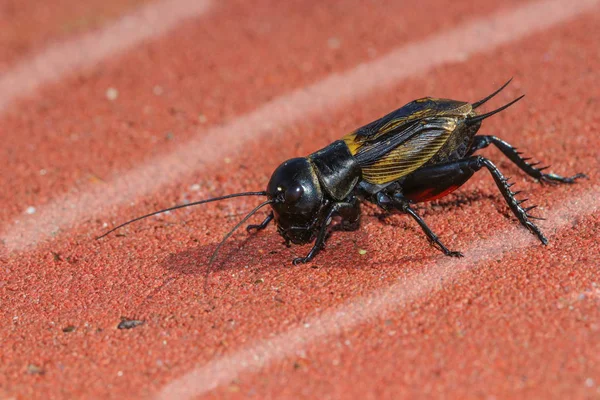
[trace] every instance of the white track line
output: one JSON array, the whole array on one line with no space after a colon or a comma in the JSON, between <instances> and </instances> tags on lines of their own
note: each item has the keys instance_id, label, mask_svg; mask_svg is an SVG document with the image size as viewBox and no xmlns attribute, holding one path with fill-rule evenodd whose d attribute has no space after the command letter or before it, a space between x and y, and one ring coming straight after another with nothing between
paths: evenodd
<instances>
[{"instance_id":1,"label":"white track line","mask_svg":"<svg viewBox=\"0 0 600 400\"><path fill-rule=\"evenodd\" d=\"M470 273L488 260L497 260L533 246L541 246L535 237L520 227L516 226L489 239L475 242L465 253L466 257L462 259L445 258L425 266L424 271L405 282L399 282L364 297L360 297L308 319L302 324L276 336L256 341L245 346L231 354L220 357L188 373L163 387L157 396L158 399L189 399L198 397L224 384L228 384L241 374L257 372L266 367L286 358L295 356L309 347L335 338L344 333L356 329L363 324L383 318L403 305L436 292L445 287L444 282L455 281L465 274ZM565 203L559 208L546 213L549 223L544 224L544 229L550 236L558 229L570 227L577 219L588 216L600 210L600 201L597 195L600 190L600 186L595 186L571 201Z\"/></svg>"},{"instance_id":2,"label":"white track line","mask_svg":"<svg viewBox=\"0 0 600 400\"><path fill-rule=\"evenodd\" d=\"M165 0L143 6L138 10L99 30L60 44L53 45L31 59L24 60L0 77L0 111L16 99L30 94L43 85L57 81L73 71L93 66L104 59L133 47L143 41L163 35L167 31L179 25L183 20L195 17L206 12L211 4L212 0Z\"/></svg>"},{"instance_id":3,"label":"white track line","mask_svg":"<svg viewBox=\"0 0 600 400\"><path fill-rule=\"evenodd\" d=\"M47 205L38 208L38 212L31 216L23 216L19 223L3 227L0 237L8 250L21 250L34 247L39 241L49 238L59 230L71 228L81 221L102 215L114 207L158 191L162 186L182 181L185 176L202 169L204 164L219 163L226 156L233 156L252 140L258 140L278 128L325 113L373 92L398 83L403 79L423 73L444 63L465 61L470 55L493 50L503 44L511 42L570 19L598 5L600 0L548 0L531 3L487 17L476 19L459 27L432 36L427 39L404 46L375 61L362 64L342 74L334 74L312 85L276 99L226 125L206 131L168 155L158 157L130 171L118 173L105 185L90 188L82 192L62 196ZM205 156L202 160L198 160L199 148Z\"/></svg>"}]
</instances>

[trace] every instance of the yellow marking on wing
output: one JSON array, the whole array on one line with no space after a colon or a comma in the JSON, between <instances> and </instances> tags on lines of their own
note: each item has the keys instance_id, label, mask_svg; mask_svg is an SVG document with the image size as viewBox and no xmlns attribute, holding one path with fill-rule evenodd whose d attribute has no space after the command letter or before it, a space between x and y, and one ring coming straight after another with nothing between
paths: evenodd
<instances>
[{"instance_id":1,"label":"yellow marking on wing","mask_svg":"<svg viewBox=\"0 0 600 400\"><path fill-rule=\"evenodd\" d=\"M352 133L345 135L342 139L348 147L350 151L350 152L353 156L356 155L356 154L358 150L361 146L361 144L355 141L356 132L352 132Z\"/></svg>"}]
</instances>

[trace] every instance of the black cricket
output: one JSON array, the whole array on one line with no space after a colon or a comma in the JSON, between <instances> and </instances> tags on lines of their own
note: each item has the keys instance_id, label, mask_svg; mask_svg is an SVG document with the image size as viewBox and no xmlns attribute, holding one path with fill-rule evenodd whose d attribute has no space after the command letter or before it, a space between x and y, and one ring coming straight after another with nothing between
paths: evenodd
<instances>
[{"instance_id":1,"label":"black cricket","mask_svg":"<svg viewBox=\"0 0 600 400\"><path fill-rule=\"evenodd\" d=\"M287 160L273 172L266 191L237 193L172 207L139 217L115 227L100 238L129 223L166 211L241 196L266 196L267 200L248 213L221 241L211 256L211 263L223 244L231 235L262 207L269 205L273 208L261 224L247 226L248 231L265 229L273 220L286 245L315 243L307 255L293 260L293 264L310 262L324 246L334 217L341 218L338 230L351 231L359 229L361 201L372 202L387 212L398 212L410 215L420 226L430 241L447 256L462 257L461 252L449 250L410 205L440 198L460 187L482 168L488 169L509 207L521 224L534 234L545 245L549 241L531 220L540 218L528 214L535 206L521 207L527 199L519 200L515 198L519 191L513 192L511 183L490 160L474 153L492 144L528 175L544 183L572 183L586 175L580 173L570 177L541 172L549 167L537 167L538 163L529 163L516 148L495 136L477 135L483 120L505 109L519 100L522 96L491 112L478 114L475 110L496 95L509 84L511 80L484 99L473 103L427 97L413 101L383 117L364 126L308 156Z\"/></svg>"}]
</instances>

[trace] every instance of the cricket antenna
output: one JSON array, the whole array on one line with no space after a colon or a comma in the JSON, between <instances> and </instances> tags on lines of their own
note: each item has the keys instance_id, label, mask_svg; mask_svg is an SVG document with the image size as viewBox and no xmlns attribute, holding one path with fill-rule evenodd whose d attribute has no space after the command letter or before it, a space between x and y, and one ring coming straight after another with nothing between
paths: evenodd
<instances>
[{"instance_id":1,"label":"cricket antenna","mask_svg":"<svg viewBox=\"0 0 600 400\"><path fill-rule=\"evenodd\" d=\"M223 196L208 199L180 205L156 211L133 219L121 224L98 237L95 239L100 239L117 230L127 225L145 218L165 212L187 207L204 204L207 203L236 197L249 196L266 196L267 194L264 190L259 192L247 192L231 194Z\"/></svg>"},{"instance_id":2,"label":"cricket antenna","mask_svg":"<svg viewBox=\"0 0 600 400\"><path fill-rule=\"evenodd\" d=\"M233 234L233 233L258 211L263 207L267 205L275 202L275 200L267 200L256 207L251 211L239 222L225 235L221 241L217 246L213 252L210 259L209 264L210 265L212 264L218 254L219 251L222 246Z\"/></svg>"},{"instance_id":3,"label":"cricket antenna","mask_svg":"<svg viewBox=\"0 0 600 400\"><path fill-rule=\"evenodd\" d=\"M514 78L510 78L505 84L494 92L483 99L472 104L472 108L475 109L482 105L492 98L505 88L512 80Z\"/></svg>"},{"instance_id":4,"label":"cricket antenna","mask_svg":"<svg viewBox=\"0 0 600 400\"><path fill-rule=\"evenodd\" d=\"M473 125L507 108L524 97L524 95L523 95L503 106L497 109L492 111L485 114L478 115L474 117L469 117L464 121L469 125Z\"/></svg>"}]
</instances>

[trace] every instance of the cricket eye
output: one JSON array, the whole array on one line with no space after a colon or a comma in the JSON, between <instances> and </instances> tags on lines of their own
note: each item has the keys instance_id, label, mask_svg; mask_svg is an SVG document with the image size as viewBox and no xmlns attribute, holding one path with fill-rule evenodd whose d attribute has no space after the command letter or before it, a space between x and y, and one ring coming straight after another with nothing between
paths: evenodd
<instances>
[{"instance_id":1,"label":"cricket eye","mask_svg":"<svg viewBox=\"0 0 600 400\"><path fill-rule=\"evenodd\" d=\"M304 192L304 190L302 186L298 185L299 186L294 186L287 189L286 188L285 195L285 202L289 204L293 204L297 202L302 196Z\"/></svg>"}]
</instances>

